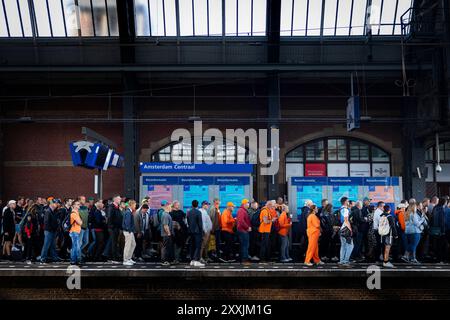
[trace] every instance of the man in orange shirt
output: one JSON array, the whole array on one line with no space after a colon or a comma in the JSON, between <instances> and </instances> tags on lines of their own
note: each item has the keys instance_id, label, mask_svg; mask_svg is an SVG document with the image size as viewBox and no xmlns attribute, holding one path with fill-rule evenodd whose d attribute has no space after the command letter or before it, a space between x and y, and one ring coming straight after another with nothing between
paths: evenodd
<instances>
[{"instance_id":1,"label":"man in orange shirt","mask_svg":"<svg viewBox=\"0 0 450 320\"><path fill-rule=\"evenodd\" d=\"M80 249L81 241L80 237L82 221L79 214L80 202L76 200L73 204L72 211L70 214L70 223L71 227L69 231L70 236L72 241L71 259L71 264L78 264L81 259L81 251Z\"/></svg>"},{"instance_id":2,"label":"man in orange shirt","mask_svg":"<svg viewBox=\"0 0 450 320\"><path fill-rule=\"evenodd\" d=\"M272 224L272 222L276 220L273 216L273 211L275 210L274 205L274 201L270 200L266 202L266 206L262 208L260 215L260 224L259 231L261 234L261 241L260 256L261 262L266 262L270 259L270 255L269 251L270 247L270 235Z\"/></svg>"},{"instance_id":3,"label":"man in orange shirt","mask_svg":"<svg viewBox=\"0 0 450 320\"><path fill-rule=\"evenodd\" d=\"M233 209L234 211L235 206L232 202L228 202L227 207L222 213L221 218L222 234L222 238L224 242L224 246L223 251L224 255L222 261L227 262L234 262L233 252L234 234L234 230L235 220L232 215Z\"/></svg>"},{"instance_id":4,"label":"man in orange shirt","mask_svg":"<svg viewBox=\"0 0 450 320\"><path fill-rule=\"evenodd\" d=\"M279 229L278 233L281 240L280 257L280 261L283 263L291 262L292 260L289 255L289 239L288 235L291 227L292 227L292 221L290 216L288 207L284 203L282 206L282 212L279 218L278 217Z\"/></svg>"}]
</instances>

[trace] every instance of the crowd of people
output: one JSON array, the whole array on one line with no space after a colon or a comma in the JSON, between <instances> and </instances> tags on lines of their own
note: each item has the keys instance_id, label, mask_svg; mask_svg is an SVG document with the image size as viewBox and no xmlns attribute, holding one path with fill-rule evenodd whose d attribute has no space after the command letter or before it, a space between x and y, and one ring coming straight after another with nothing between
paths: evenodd
<instances>
[{"instance_id":1,"label":"crowd of people","mask_svg":"<svg viewBox=\"0 0 450 320\"><path fill-rule=\"evenodd\" d=\"M146 196L140 203L117 195L107 200L82 197L62 200L53 197L30 199L21 196L16 200L10 200L1 210L0 225L3 260L9 260L44 263L65 261L69 260L71 264L80 264L91 261L119 263L132 267L136 262L159 261L164 265L187 263L195 267L202 267L211 262L267 263L275 260L285 263L296 261L308 266L336 263L345 268L355 263L380 261L385 268L393 268L396 262L418 264L424 262L449 263L450 223L450 204L449 197L426 199L419 202L414 199L403 200L394 209L383 202L373 204L371 198L355 201L342 197L340 207L335 208L324 198L319 205L307 199L302 209L295 213L290 212L283 198L266 201L261 207L258 201L245 199L237 206L230 201L222 208L220 199L192 201L191 206L186 212L182 209L179 201L162 200L157 208L150 208L151 198Z\"/></svg>"}]
</instances>

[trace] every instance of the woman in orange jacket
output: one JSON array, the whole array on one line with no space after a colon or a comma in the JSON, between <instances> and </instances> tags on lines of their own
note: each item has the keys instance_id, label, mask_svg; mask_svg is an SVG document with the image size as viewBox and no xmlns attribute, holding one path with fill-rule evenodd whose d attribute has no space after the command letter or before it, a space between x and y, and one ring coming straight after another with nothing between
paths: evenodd
<instances>
[{"instance_id":1,"label":"woman in orange jacket","mask_svg":"<svg viewBox=\"0 0 450 320\"><path fill-rule=\"evenodd\" d=\"M325 264L320 260L319 253L319 238L321 233L320 230L320 220L318 217L318 210L316 205L310 206L310 211L307 220L307 229L308 243L308 247L305 260L305 265L312 266L311 259L318 265Z\"/></svg>"},{"instance_id":2,"label":"woman in orange jacket","mask_svg":"<svg viewBox=\"0 0 450 320\"><path fill-rule=\"evenodd\" d=\"M280 262L284 263L291 262L292 260L289 255L289 238L288 234L292 226L291 216L290 218L289 210L287 206L283 204L282 207L282 212L278 220L279 225L279 229L278 233L280 237L281 241L280 256Z\"/></svg>"}]
</instances>

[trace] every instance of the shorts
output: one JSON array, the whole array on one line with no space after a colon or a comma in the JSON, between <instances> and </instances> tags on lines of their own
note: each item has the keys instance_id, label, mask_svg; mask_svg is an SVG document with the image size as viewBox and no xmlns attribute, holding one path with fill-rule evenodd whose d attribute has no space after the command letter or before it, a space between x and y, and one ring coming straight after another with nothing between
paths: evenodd
<instances>
[{"instance_id":1,"label":"shorts","mask_svg":"<svg viewBox=\"0 0 450 320\"><path fill-rule=\"evenodd\" d=\"M381 244L387 246L392 246L393 242L393 237L390 235L384 235L386 236L381 236Z\"/></svg>"},{"instance_id":2,"label":"shorts","mask_svg":"<svg viewBox=\"0 0 450 320\"><path fill-rule=\"evenodd\" d=\"M14 237L14 234L13 234L9 232L8 231L8 235L5 235L4 233L3 238L5 242L12 242Z\"/></svg>"},{"instance_id":3,"label":"shorts","mask_svg":"<svg viewBox=\"0 0 450 320\"><path fill-rule=\"evenodd\" d=\"M15 224L15 231L16 233L20 233L21 231L21 229L20 224Z\"/></svg>"}]
</instances>

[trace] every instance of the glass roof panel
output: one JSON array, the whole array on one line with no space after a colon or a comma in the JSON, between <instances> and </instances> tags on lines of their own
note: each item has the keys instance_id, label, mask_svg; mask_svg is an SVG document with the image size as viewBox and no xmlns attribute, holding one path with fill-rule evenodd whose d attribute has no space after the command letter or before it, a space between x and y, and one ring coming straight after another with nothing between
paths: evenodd
<instances>
[{"instance_id":1,"label":"glass roof panel","mask_svg":"<svg viewBox=\"0 0 450 320\"><path fill-rule=\"evenodd\" d=\"M371 0L371 7L367 7L368 0L281 0L281 17L280 28L281 36L364 36L366 29L371 30L373 36L384 35L400 35L401 31L400 24L400 16L412 6L412 0ZM368 12L370 14L369 19L366 18Z\"/></svg>"},{"instance_id":2,"label":"glass roof panel","mask_svg":"<svg viewBox=\"0 0 450 320\"><path fill-rule=\"evenodd\" d=\"M116 6L116 0L30 0L2 0L0 3L0 37L53 37L102 36L118 36L118 30Z\"/></svg>"}]
</instances>

